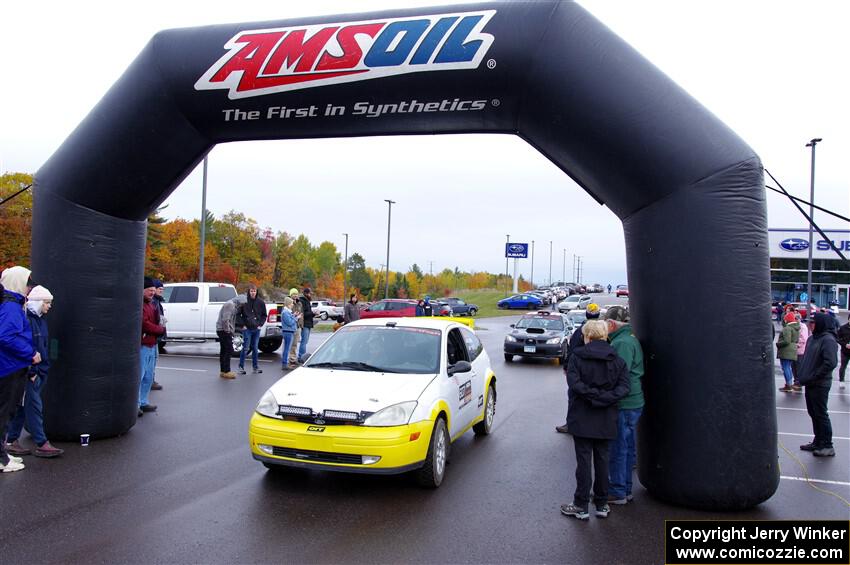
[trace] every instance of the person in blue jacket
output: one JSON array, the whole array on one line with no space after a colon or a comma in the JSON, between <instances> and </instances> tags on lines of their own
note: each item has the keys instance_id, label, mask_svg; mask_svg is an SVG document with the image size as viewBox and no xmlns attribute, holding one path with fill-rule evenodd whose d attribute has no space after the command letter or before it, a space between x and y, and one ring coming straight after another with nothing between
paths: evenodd
<instances>
[{"instance_id":1,"label":"person in blue jacket","mask_svg":"<svg viewBox=\"0 0 850 565\"><path fill-rule=\"evenodd\" d=\"M292 364L288 362L288 355L295 332L298 330L296 317L292 310L294 303L293 299L288 296L283 301L284 305L281 314L281 328L284 344L282 357L282 370L287 370L296 368L297 364Z\"/></svg>"},{"instance_id":2,"label":"person in blue jacket","mask_svg":"<svg viewBox=\"0 0 850 565\"><path fill-rule=\"evenodd\" d=\"M20 402L30 365L41 363L41 357L33 345L31 329L24 310L27 295L34 285L30 277L31 272L24 267L14 266L4 270L0 278L0 284L4 288L0 305L0 434L4 435L10 416ZM25 466L20 458L6 453L5 446L5 436L0 441L0 472L5 473L22 470Z\"/></svg>"},{"instance_id":3,"label":"person in blue jacket","mask_svg":"<svg viewBox=\"0 0 850 565\"><path fill-rule=\"evenodd\" d=\"M19 406L8 424L5 449L10 454L19 456L33 454L38 457L53 458L61 455L64 451L51 445L44 433L42 391L47 382L49 366L49 342L47 322L44 317L52 306L53 296L44 286L35 286L29 293L26 305L28 320L31 328L34 345L41 357L41 362L32 366L29 372L24 395L24 406ZM22 446L18 440L25 425L37 447L33 450Z\"/></svg>"}]
</instances>

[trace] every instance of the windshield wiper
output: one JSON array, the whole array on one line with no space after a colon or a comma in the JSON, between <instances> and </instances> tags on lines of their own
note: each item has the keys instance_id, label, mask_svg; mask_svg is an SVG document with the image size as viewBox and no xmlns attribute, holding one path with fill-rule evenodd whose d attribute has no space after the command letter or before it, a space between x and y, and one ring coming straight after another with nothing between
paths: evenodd
<instances>
[{"instance_id":1,"label":"windshield wiper","mask_svg":"<svg viewBox=\"0 0 850 565\"><path fill-rule=\"evenodd\" d=\"M355 362L347 361L345 362L324 362L306 365L309 368L342 368L352 370L391 373L397 373L400 372L392 369L383 368L361 362Z\"/></svg>"}]
</instances>

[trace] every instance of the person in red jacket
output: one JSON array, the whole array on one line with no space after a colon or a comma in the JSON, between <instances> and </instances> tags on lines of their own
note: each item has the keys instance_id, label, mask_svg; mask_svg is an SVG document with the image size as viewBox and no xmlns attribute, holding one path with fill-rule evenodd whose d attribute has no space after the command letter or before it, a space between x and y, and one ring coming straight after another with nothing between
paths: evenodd
<instances>
[{"instance_id":1,"label":"person in red jacket","mask_svg":"<svg viewBox=\"0 0 850 565\"><path fill-rule=\"evenodd\" d=\"M141 363L141 376L139 388L139 418L147 412L154 412L157 407L148 403L148 396L152 385L157 355L157 337L164 333L165 329L160 323L159 309L153 300L155 292L155 284L153 279L145 276L144 283L142 314L141 351L140 355Z\"/></svg>"}]
</instances>

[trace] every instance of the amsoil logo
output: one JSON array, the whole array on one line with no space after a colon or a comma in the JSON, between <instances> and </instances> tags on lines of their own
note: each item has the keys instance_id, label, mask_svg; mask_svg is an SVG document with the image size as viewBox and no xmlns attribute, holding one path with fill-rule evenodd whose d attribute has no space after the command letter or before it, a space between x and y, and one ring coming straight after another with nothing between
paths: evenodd
<instances>
[{"instance_id":1,"label":"amsoil logo","mask_svg":"<svg viewBox=\"0 0 850 565\"><path fill-rule=\"evenodd\" d=\"M358 81L388 76L429 71L473 69L478 67L494 40L494 36L481 32L497 11L453 13L407 18L400 18L244 31L238 33L223 46L229 51L209 68L195 84L195 90L227 89L230 100L326 85Z\"/></svg>"}]
</instances>

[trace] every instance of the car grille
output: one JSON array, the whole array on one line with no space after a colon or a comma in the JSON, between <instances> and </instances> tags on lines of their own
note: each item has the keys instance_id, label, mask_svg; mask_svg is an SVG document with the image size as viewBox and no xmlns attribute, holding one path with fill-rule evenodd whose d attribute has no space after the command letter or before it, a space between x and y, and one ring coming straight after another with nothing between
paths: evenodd
<instances>
[{"instance_id":1,"label":"car grille","mask_svg":"<svg viewBox=\"0 0 850 565\"><path fill-rule=\"evenodd\" d=\"M343 464L362 464L362 456L349 454L326 452L279 447L275 446L273 449L273 455L283 457L307 461Z\"/></svg>"},{"instance_id":2,"label":"car grille","mask_svg":"<svg viewBox=\"0 0 850 565\"><path fill-rule=\"evenodd\" d=\"M321 413L316 413L311 408L285 405L280 405L278 414L286 421L293 421L311 424L330 425L360 425L367 418L373 414L372 412L363 412L359 413L344 411L326 409Z\"/></svg>"}]
</instances>

